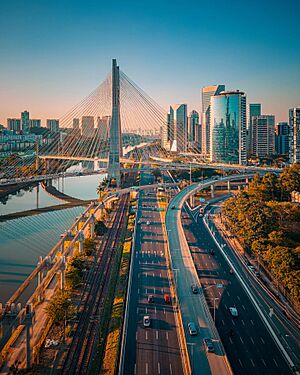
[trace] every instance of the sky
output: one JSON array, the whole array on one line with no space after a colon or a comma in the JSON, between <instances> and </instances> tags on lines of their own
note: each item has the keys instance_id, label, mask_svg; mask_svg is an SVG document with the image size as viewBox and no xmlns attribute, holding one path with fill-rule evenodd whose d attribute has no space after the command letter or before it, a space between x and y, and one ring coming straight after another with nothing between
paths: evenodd
<instances>
[{"instance_id":1,"label":"sky","mask_svg":"<svg viewBox=\"0 0 300 375\"><path fill-rule=\"evenodd\" d=\"M6 117L19 117L22 110L29 110L31 118L60 118L87 95L105 79L111 67L111 59L116 58L121 69L160 105L166 109L173 103L188 103L188 110L201 109L200 92L201 87L213 84L226 84L226 89L238 89L246 92L248 103L262 103L263 114L276 114L276 121L288 121L288 108L300 106L300 31L299 24L300 0L229 0L188 0L184 1L130 0L0 0L0 123L6 125Z\"/></svg>"}]
</instances>

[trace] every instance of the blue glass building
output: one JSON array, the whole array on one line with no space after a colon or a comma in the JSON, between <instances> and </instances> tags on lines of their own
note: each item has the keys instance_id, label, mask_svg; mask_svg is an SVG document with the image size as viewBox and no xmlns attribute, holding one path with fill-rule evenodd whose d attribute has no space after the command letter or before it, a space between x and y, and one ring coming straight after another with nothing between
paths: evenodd
<instances>
[{"instance_id":1,"label":"blue glass building","mask_svg":"<svg viewBox=\"0 0 300 375\"><path fill-rule=\"evenodd\" d=\"M246 154L246 97L244 93L239 91L225 91L217 95L211 97L210 124L210 160L214 162L236 164L246 165L247 161Z\"/></svg>"}]
</instances>

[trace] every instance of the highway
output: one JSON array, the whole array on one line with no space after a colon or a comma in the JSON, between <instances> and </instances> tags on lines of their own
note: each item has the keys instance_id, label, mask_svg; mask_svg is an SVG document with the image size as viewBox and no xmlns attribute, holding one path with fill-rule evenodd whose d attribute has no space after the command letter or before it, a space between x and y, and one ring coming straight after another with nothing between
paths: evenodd
<instances>
[{"instance_id":1,"label":"highway","mask_svg":"<svg viewBox=\"0 0 300 375\"><path fill-rule=\"evenodd\" d=\"M164 302L164 294L171 294L168 277L165 253L166 249L161 220L160 212L156 210L158 206L155 189L153 187L147 192L140 191L139 203L137 217L140 222L137 226L135 245L132 256L134 257L133 262L132 288L130 298L128 328L125 344L124 375L153 375L157 374L168 375L180 375L184 374L181 362L181 357L178 340L173 306ZM141 186L153 182L153 175L148 172L141 172ZM151 326L147 328L143 327L143 319L144 315L149 315L151 320ZM154 296L154 303L149 303L147 299L150 294Z\"/></svg>"},{"instance_id":2,"label":"highway","mask_svg":"<svg viewBox=\"0 0 300 375\"><path fill-rule=\"evenodd\" d=\"M166 216L166 226L168 233L169 244L172 262L172 267L175 274L177 294L180 306L189 353L192 370L194 375L213 374L218 375L233 374L226 357L224 350L205 300L203 292L200 288L198 294L193 294L190 286L194 284L200 287L198 277L183 230L180 224L180 214L185 198L186 191L182 190L171 200ZM215 353L207 353L204 343L204 338L212 339ZM190 336L188 329L188 322L192 322L196 324L198 332L198 336ZM192 186L187 190L192 190L196 186Z\"/></svg>"},{"instance_id":3,"label":"highway","mask_svg":"<svg viewBox=\"0 0 300 375\"><path fill-rule=\"evenodd\" d=\"M216 325L235 375L265 374L289 374L291 372L288 366L245 292L234 274L230 274L230 268L208 232L201 218L197 224L188 213L184 212L182 216L184 228L197 270L202 287L210 306L211 314L214 315L214 302L216 309ZM229 311L229 307L236 307L240 315L236 318L232 317ZM214 255L209 254L213 248Z\"/></svg>"},{"instance_id":4,"label":"highway","mask_svg":"<svg viewBox=\"0 0 300 375\"><path fill-rule=\"evenodd\" d=\"M265 316L271 324L273 328L294 364L300 364L300 343L299 320L294 319L294 322L288 319L284 312L283 305L279 305L274 299L262 281L256 277L248 268L245 263L232 249L227 241L223 250L227 255L240 276L246 281L247 285L254 293L256 298L259 303L260 308ZM215 235L218 239L219 243L225 243L223 238L219 234L217 230L215 230ZM215 212L220 207L216 206L213 206L211 212ZM299 372L299 367L297 369Z\"/></svg>"}]
</instances>

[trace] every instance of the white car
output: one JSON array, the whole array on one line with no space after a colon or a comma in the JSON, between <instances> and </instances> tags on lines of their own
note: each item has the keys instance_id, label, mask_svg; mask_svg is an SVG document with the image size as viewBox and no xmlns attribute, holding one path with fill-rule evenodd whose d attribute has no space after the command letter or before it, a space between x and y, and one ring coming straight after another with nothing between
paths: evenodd
<instances>
[{"instance_id":1,"label":"white car","mask_svg":"<svg viewBox=\"0 0 300 375\"><path fill-rule=\"evenodd\" d=\"M143 326L146 327L150 327L151 320L150 322L150 316L146 315L148 316L144 316L143 319Z\"/></svg>"},{"instance_id":2,"label":"white car","mask_svg":"<svg viewBox=\"0 0 300 375\"><path fill-rule=\"evenodd\" d=\"M138 219L138 224L140 225L142 223L141 218L139 221Z\"/></svg>"},{"instance_id":3,"label":"white car","mask_svg":"<svg viewBox=\"0 0 300 375\"><path fill-rule=\"evenodd\" d=\"M238 315L238 311L236 307L229 307L230 314L234 317L237 317Z\"/></svg>"},{"instance_id":4,"label":"white car","mask_svg":"<svg viewBox=\"0 0 300 375\"><path fill-rule=\"evenodd\" d=\"M147 221L146 224L149 225L150 225L150 221Z\"/></svg>"}]
</instances>

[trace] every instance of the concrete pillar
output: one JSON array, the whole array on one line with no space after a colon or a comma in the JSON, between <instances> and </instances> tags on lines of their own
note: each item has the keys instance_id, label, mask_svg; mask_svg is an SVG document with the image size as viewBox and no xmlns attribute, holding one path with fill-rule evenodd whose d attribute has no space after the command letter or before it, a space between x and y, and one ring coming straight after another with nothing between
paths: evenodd
<instances>
[{"instance_id":1,"label":"concrete pillar","mask_svg":"<svg viewBox=\"0 0 300 375\"><path fill-rule=\"evenodd\" d=\"M228 192L232 191L231 190L231 188L230 181L227 182L228 188Z\"/></svg>"},{"instance_id":2,"label":"concrete pillar","mask_svg":"<svg viewBox=\"0 0 300 375\"><path fill-rule=\"evenodd\" d=\"M79 248L79 254L82 254L83 253L83 249L84 233L81 231L80 231L78 236Z\"/></svg>"},{"instance_id":3,"label":"concrete pillar","mask_svg":"<svg viewBox=\"0 0 300 375\"><path fill-rule=\"evenodd\" d=\"M31 353L30 340L31 336L32 318L32 306L27 304L26 309L25 323L26 329L26 369L30 369L31 365Z\"/></svg>"},{"instance_id":4,"label":"concrete pillar","mask_svg":"<svg viewBox=\"0 0 300 375\"><path fill-rule=\"evenodd\" d=\"M60 288L63 292L65 285L65 267L66 269L65 261L65 257L62 257L62 263L60 271L61 275L60 282Z\"/></svg>"},{"instance_id":5,"label":"concrete pillar","mask_svg":"<svg viewBox=\"0 0 300 375\"><path fill-rule=\"evenodd\" d=\"M211 188L211 197L213 200L214 196L214 186L212 183Z\"/></svg>"},{"instance_id":6,"label":"concrete pillar","mask_svg":"<svg viewBox=\"0 0 300 375\"><path fill-rule=\"evenodd\" d=\"M95 232L94 234L95 222L96 220L94 215L93 213L90 217L90 223L91 225L90 230L90 234L91 238L94 238Z\"/></svg>"}]
</instances>

